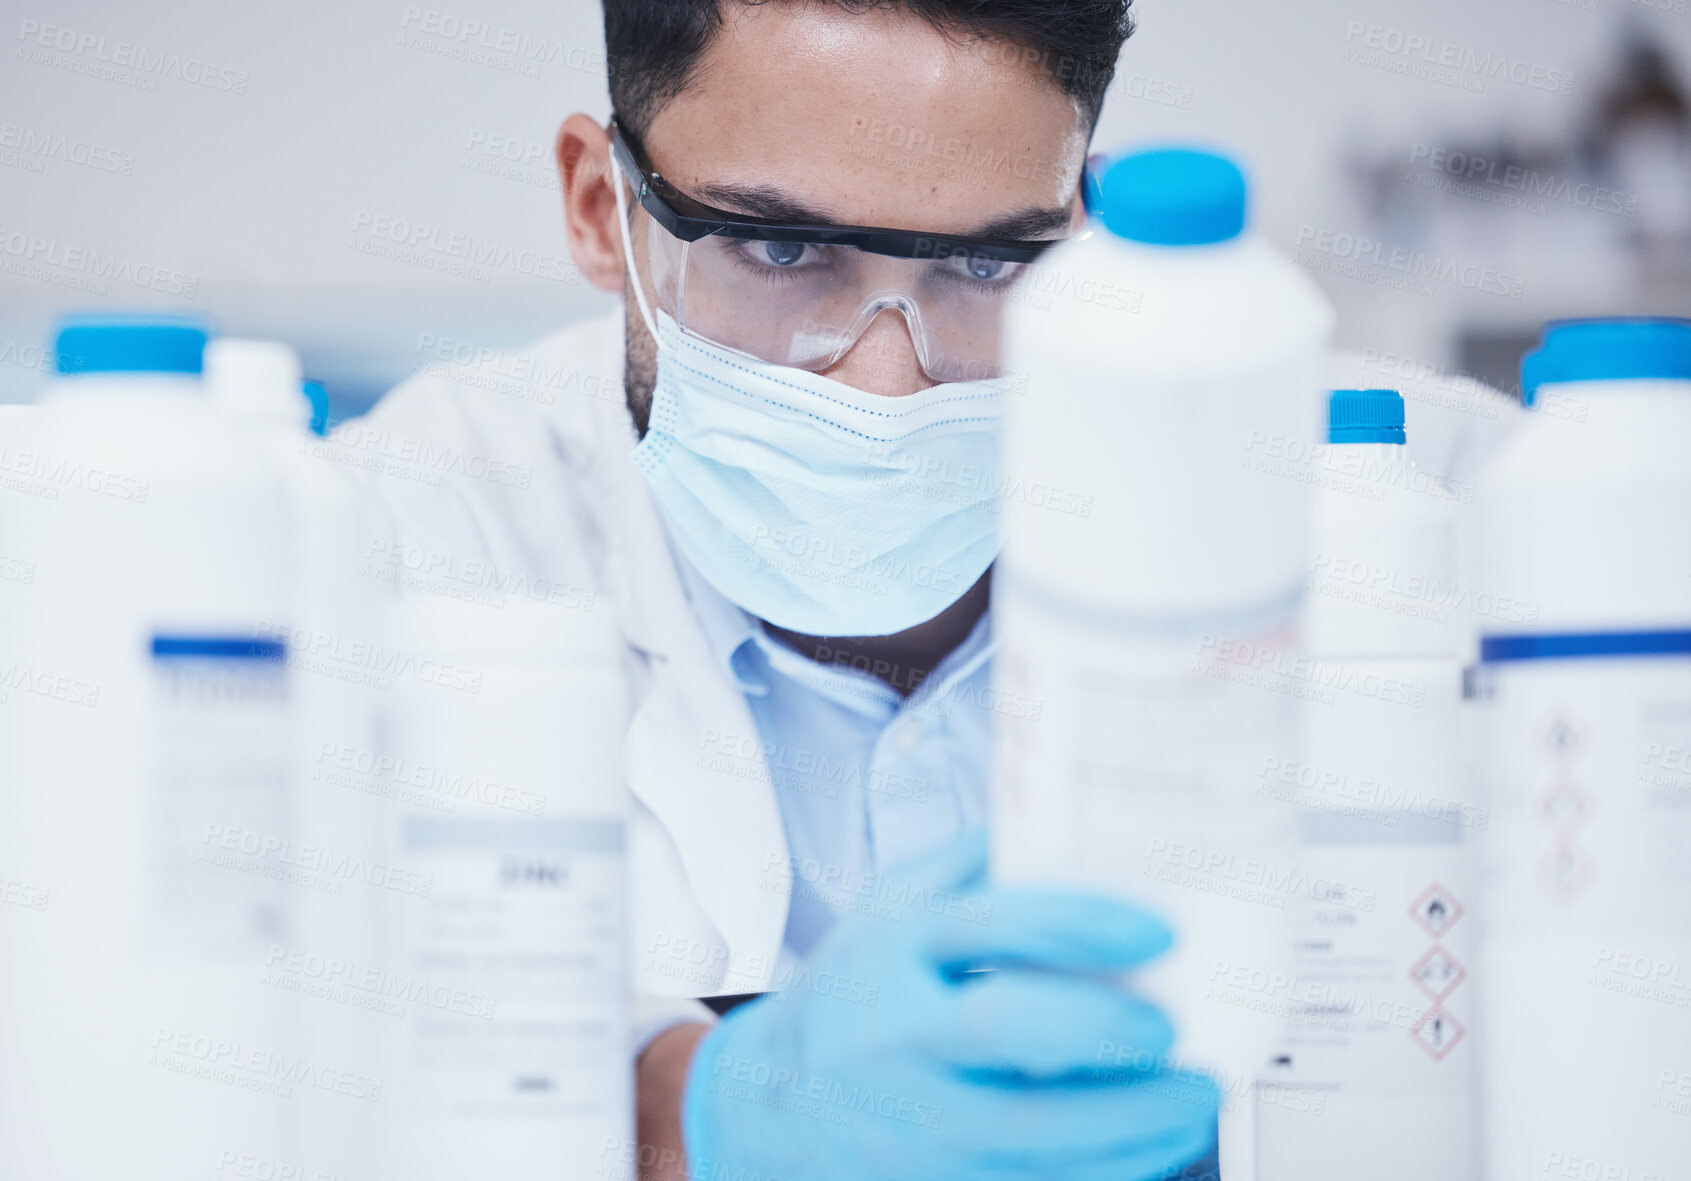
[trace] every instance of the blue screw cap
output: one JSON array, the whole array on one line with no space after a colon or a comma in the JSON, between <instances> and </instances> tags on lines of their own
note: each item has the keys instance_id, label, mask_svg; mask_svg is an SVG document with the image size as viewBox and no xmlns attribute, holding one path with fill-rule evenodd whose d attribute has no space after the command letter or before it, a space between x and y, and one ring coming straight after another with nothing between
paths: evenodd
<instances>
[{"instance_id":1,"label":"blue screw cap","mask_svg":"<svg viewBox=\"0 0 1691 1181\"><path fill-rule=\"evenodd\" d=\"M1121 238L1154 245L1189 246L1214 244L1232 240L1244 232L1247 216L1247 180L1238 165L1226 157L1203 149L1171 147L1131 153L1114 162L1102 175L1099 210L1106 228Z\"/></svg>"},{"instance_id":2,"label":"blue screw cap","mask_svg":"<svg viewBox=\"0 0 1691 1181\"><path fill-rule=\"evenodd\" d=\"M1524 358L1522 368L1523 404L1533 406L1540 385L1564 382L1645 379L1691 379L1691 320L1665 318L1607 318L1551 322L1545 327L1539 348Z\"/></svg>"},{"instance_id":3,"label":"blue screw cap","mask_svg":"<svg viewBox=\"0 0 1691 1181\"><path fill-rule=\"evenodd\" d=\"M202 370L203 353L212 329L206 321L195 317L145 314L102 314L70 315L62 318L56 325L54 350L57 356L57 373L67 376L113 372L187 374L198 375Z\"/></svg>"},{"instance_id":4,"label":"blue screw cap","mask_svg":"<svg viewBox=\"0 0 1691 1181\"><path fill-rule=\"evenodd\" d=\"M1329 402L1329 442L1333 444L1406 444L1404 400L1399 392L1385 389L1333 390Z\"/></svg>"}]
</instances>

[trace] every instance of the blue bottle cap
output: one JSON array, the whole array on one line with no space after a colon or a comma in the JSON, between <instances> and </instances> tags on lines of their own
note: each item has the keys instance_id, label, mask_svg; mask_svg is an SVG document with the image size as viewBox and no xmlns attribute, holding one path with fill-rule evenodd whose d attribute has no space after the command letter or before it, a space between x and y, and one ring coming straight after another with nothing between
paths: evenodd
<instances>
[{"instance_id":1,"label":"blue bottle cap","mask_svg":"<svg viewBox=\"0 0 1691 1181\"><path fill-rule=\"evenodd\" d=\"M321 383L314 381L305 381L302 386L302 391L311 406L311 417L309 428L313 434L320 436L326 435L329 411L329 399L326 389Z\"/></svg>"},{"instance_id":2,"label":"blue bottle cap","mask_svg":"<svg viewBox=\"0 0 1691 1181\"><path fill-rule=\"evenodd\" d=\"M208 322L192 316L99 313L71 315L61 318L56 327L54 350L57 356L57 372L62 375L123 372L136 373L199 374L202 370L203 351L211 332Z\"/></svg>"},{"instance_id":3,"label":"blue bottle cap","mask_svg":"<svg viewBox=\"0 0 1691 1181\"><path fill-rule=\"evenodd\" d=\"M1691 379L1691 321L1665 318L1610 318L1551 322L1545 327L1539 348L1524 358L1522 368L1523 403L1530 408L1541 385L1562 382L1640 379Z\"/></svg>"},{"instance_id":4,"label":"blue bottle cap","mask_svg":"<svg viewBox=\"0 0 1691 1181\"><path fill-rule=\"evenodd\" d=\"M1242 233L1246 223L1247 185L1241 169L1227 157L1199 149L1167 148L1132 153L1114 162L1102 176L1099 210L1107 230L1122 238L1155 245L1186 246L1213 244L1232 240Z\"/></svg>"},{"instance_id":5,"label":"blue bottle cap","mask_svg":"<svg viewBox=\"0 0 1691 1181\"><path fill-rule=\"evenodd\" d=\"M1329 443L1336 444L1406 444L1404 400L1399 392L1385 389L1333 390L1329 402Z\"/></svg>"}]
</instances>

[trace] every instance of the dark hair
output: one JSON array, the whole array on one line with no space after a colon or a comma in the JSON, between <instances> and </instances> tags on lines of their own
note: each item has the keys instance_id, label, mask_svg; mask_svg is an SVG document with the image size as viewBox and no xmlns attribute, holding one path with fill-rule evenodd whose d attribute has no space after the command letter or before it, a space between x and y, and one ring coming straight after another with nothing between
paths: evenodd
<instances>
[{"instance_id":1,"label":"dark hair","mask_svg":"<svg viewBox=\"0 0 1691 1181\"><path fill-rule=\"evenodd\" d=\"M1080 106L1089 129L1095 125L1122 46L1133 31L1129 0L814 0L859 13L879 8L902 8L946 33L991 39L1017 48L1019 59L1042 68ZM643 134L660 108L683 92L720 25L723 3L760 4L768 0L603 0L610 94L615 113L635 135Z\"/></svg>"}]
</instances>

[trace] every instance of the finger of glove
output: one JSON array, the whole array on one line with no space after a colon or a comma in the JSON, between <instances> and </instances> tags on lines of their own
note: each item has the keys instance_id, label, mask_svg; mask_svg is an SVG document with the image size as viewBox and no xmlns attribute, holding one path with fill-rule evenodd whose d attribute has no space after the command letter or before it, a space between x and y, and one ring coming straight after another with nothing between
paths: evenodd
<instances>
[{"instance_id":1,"label":"finger of glove","mask_svg":"<svg viewBox=\"0 0 1691 1181\"><path fill-rule=\"evenodd\" d=\"M1215 1155L1215 1130L1213 1122L1206 1126L1195 1126L1190 1132L1137 1150L1110 1149L1097 1159L1059 1163L1045 1161L1031 1168L1025 1162L995 1163L981 1160L974 1153L953 1151L939 1144L906 1138L880 1143L854 1142L865 1151L862 1162L852 1161L839 1171L805 1174L819 1181L824 1177L841 1181L865 1177L904 1181L931 1181L935 1178L969 1177L972 1181L1221 1181Z\"/></svg>"},{"instance_id":2,"label":"finger of glove","mask_svg":"<svg viewBox=\"0 0 1691 1181\"><path fill-rule=\"evenodd\" d=\"M951 989L938 1002L939 1009L914 1034L920 1049L949 1066L1047 1079L1102 1069L1123 1074L1144 1073L1163 1065L1176 1037L1172 1024L1159 1009L1108 980L1013 967L981 974Z\"/></svg>"},{"instance_id":3,"label":"finger of glove","mask_svg":"<svg viewBox=\"0 0 1691 1181\"><path fill-rule=\"evenodd\" d=\"M1020 963L1070 971L1117 971L1141 965L1166 951L1173 943L1173 934L1159 918L1144 910L1105 896L1051 889L997 888L979 896L974 921L932 915L916 936L928 960L946 972L957 973L976 967Z\"/></svg>"},{"instance_id":4,"label":"finger of glove","mask_svg":"<svg viewBox=\"0 0 1691 1181\"><path fill-rule=\"evenodd\" d=\"M1156 1145L1134 1150L1110 1152L1101 1160L1054 1167L1042 1167L1038 1174L1040 1181L1221 1181L1215 1158L1215 1133L1213 1127L1205 1129L1194 1128L1188 1133ZM1025 1168L1018 1166L1002 1169L987 1166L970 1174L982 1181L1024 1181L1029 1175Z\"/></svg>"},{"instance_id":5,"label":"finger of glove","mask_svg":"<svg viewBox=\"0 0 1691 1181\"><path fill-rule=\"evenodd\" d=\"M985 1171L1021 1168L1042 1177L1049 1171L1163 1155L1171 1165L1198 1158L1213 1140L1220 1095L1208 1078L1167 1071L1116 1083L1003 1085L984 1082L952 1088L940 1126L931 1132Z\"/></svg>"}]
</instances>

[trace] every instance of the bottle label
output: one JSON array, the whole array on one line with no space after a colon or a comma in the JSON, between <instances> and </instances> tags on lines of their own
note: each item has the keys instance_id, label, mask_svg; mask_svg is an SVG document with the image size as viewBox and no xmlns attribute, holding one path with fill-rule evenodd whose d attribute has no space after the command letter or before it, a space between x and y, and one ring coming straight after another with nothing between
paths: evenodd
<instances>
[{"instance_id":1,"label":"bottle label","mask_svg":"<svg viewBox=\"0 0 1691 1181\"><path fill-rule=\"evenodd\" d=\"M1488 753L1483 784L1494 811L1487 848L1489 921L1500 934L1613 939L1631 933L1644 939L1681 933L1691 908L1691 734L1691 631L1486 638L1480 691L1488 708Z\"/></svg>"},{"instance_id":2,"label":"bottle label","mask_svg":"<svg viewBox=\"0 0 1691 1181\"><path fill-rule=\"evenodd\" d=\"M490 1175L529 1176L536 1160L591 1160L609 1138L622 1136L628 1073L624 907L624 832L619 821L582 819L465 819L414 816L405 819L400 837L406 863L430 883L427 894L402 899L392 912L401 927L392 933L407 972L427 981L432 995L393 1030L400 1043L392 1055L402 1127L394 1149L416 1177L459 1176L487 1167Z\"/></svg>"},{"instance_id":3,"label":"bottle label","mask_svg":"<svg viewBox=\"0 0 1691 1181\"><path fill-rule=\"evenodd\" d=\"M1485 1091L1488 1160L1493 1174L1503 1175L1520 1161L1599 1163L1613 1176L1670 1176L1684 1159L1688 1123L1673 1094L1691 1058L1691 857L1691 632L1634 633L1488 638L1478 687L1489 723L1483 779L1493 818L1482 845L1484 942L1477 982L1487 1016Z\"/></svg>"},{"instance_id":4,"label":"bottle label","mask_svg":"<svg viewBox=\"0 0 1691 1181\"><path fill-rule=\"evenodd\" d=\"M1284 926L1291 902L1312 885L1295 866L1295 813L1256 790L1264 766L1294 759L1299 697L1317 691L1297 650L1296 601L1274 616L1239 625L1185 621L1165 629L1107 628L1005 587L997 617L1002 648L995 668L1003 693L1032 703L1024 716L1003 718L997 729L993 871L1005 880L1061 883L1113 893L1157 913L1179 933L1176 949L1135 974L1135 986L1167 1008L1181 1032L1182 1064L1216 1068L1230 1102L1247 1094L1272 1045L1277 1023L1267 1006L1289 970Z\"/></svg>"},{"instance_id":5,"label":"bottle label","mask_svg":"<svg viewBox=\"0 0 1691 1181\"><path fill-rule=\"evenodd\" d=\"M288 865L287 815L290 721L286 651L282 644L247 636L155 635L151 645L150 823L151 827L148 911L156 948L178 954L214 955L223 959L258 958L285 933L289 878L299 867Z\"/></svg>"}]
</instances>

